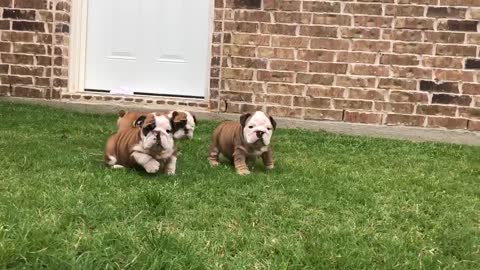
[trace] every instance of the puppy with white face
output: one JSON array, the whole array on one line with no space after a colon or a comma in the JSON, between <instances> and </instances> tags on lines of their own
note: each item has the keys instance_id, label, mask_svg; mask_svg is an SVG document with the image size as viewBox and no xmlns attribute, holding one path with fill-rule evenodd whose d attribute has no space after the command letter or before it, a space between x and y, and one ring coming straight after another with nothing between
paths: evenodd
<instances>
[{"instance_id":1,"label":"puppy with white face","mask_svg":"<svg viewBox=\"0 0 480 270\"><path fill-rule=\"evenodd\" d=\"M175 111L171 111L166 114L172 120L173 124L173 135L174 139L178 140L187 139L193 139L194 131L196 127L197 121L194 115L189 112L180 110ZM136 120L140 117L148 114L149 113L135 112L126 112L122 110L118 113L117 128L119 130L128 129L137 127L138 122L137 124ZM164 113L155 113L158 115L162 115Z\"/></svg>"},{"instance_id":2,"label":"puppy with white face","mask_svg":"<svg viewBox=\"0 0 480 270\"><path fill-rule=\"evenodd\" d=\"M233 161L238 174L243 175L250 173L246 164L246 160L255 159L260 156L266 168L269 169L274 169L273 152L270 144L273 132L276 128L276 123L273 118L260 111L257 111L252 114L245 114L240 117L240 122L227 121L220 124L213 133L212 138L212 143L209 150L209 162L211 166L217 166L220 154Z\"/></svg>"},{"instance_id":3,"label":"puppy with white face","mask_svg":"<svg viewBox=\"0 0 480 270\"><path fill-rule=\"evenodd\" d=\"M137 128L122 129L108 139L106 144L105 153L105 161L108 166L114 168L132 167L141 166L149 173L155 173L160 170L161 162L165 165L165 173L170 174L175 174L176 166L176 152L172 132L172 121L165 115L158 115L153 114L141 115L136 121Z\"/></svg>"}]
</instances>

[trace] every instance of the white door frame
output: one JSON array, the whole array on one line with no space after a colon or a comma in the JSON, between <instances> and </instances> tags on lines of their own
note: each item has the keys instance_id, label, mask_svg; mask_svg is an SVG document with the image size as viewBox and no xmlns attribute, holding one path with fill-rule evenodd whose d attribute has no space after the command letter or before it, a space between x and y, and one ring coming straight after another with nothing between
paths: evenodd
<instances>
[{"instance_id":1,"label":"white door frame","mask_svg":"<svg viewBox=\"0 0 480 270\"><path fill-rule=\"evenodd\" d=\"M85 80L86 58L87 34L88 10L88 0L72 0L71 10L70 31L69 65L68 86L68 93L77 92L81 92L85 91ZM205 75L207 78L207 85L205 85L205 100L209 100L210 88L210 80L212 37L214 26L214 10L215 0L209 0L210 4L209 25L208 51L207 56L208 58L206 62L207 66L207 71Z\"/></svg>"}]
</instances>

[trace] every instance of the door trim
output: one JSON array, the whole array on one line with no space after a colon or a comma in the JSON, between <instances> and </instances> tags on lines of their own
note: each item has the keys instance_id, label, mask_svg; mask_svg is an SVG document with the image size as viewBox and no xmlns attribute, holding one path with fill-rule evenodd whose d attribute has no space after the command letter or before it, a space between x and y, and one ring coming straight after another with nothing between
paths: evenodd
<instances>
[{"instance_id":1,"label":"door trim","mask_svg":"<svg viewBox=\"0 0 480 270\"><path fill-rule=\"evenodd\" d=\"M71 10L70 33L70 39L69 50L70 54L69 59L68 88L67 92L71 93L76 92L85 92L85 80L86 58L87 35L88 15L88 0L72 0ZM209 11L208 48L206 63L207 67L207 71L205 75L207 79L206 82L204 100L208 100L210 95L210 74L212 50L212 38L214 27L214 12L215 0L209 0Z\"/></svg>"}]
</instances>

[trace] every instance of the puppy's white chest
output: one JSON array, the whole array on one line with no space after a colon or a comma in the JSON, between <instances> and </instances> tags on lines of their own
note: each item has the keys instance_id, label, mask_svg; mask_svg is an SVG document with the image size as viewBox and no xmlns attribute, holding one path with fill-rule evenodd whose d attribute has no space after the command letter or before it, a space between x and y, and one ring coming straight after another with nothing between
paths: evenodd
<instances>
[{"instance_id":1,"label":"puppy's white chest","mask_svg":"<svg viewBox=\"0 0 480 270\"><path fill-rule=\"evenodd\" d=\"M268 146L264 146L262 147L258 150L253 151L253 155L258 156L259 156L265 152L269 151L268 150Z\"/></svg>"}]
</instances>

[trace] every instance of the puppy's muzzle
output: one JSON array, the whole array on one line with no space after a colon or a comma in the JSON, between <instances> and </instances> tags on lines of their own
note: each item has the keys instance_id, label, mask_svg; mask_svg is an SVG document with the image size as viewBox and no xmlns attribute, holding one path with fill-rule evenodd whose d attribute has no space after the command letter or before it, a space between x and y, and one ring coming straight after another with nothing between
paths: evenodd
<instances>
[{"instance_id":1,"label":"puppy's muzzle","mask_svg":"<svg viewBox=\"0 0 480 270\"><path fill-rule=\"evenodd\" d=\"M160 133L157 133L156 136L156 145L160 145L161 143Z\"/></svg>"},{"instance_id":2,"label":"puppy's muzzle","mask_svg":"<svg viewBox=\"0 0 480 270\"><path fill-rule=\"evenodd\" d=\"M260 131L256 131L256 135L258 138L262 138L262 137L265 133L266 132Z\"/></svg>"}]
</instances>

